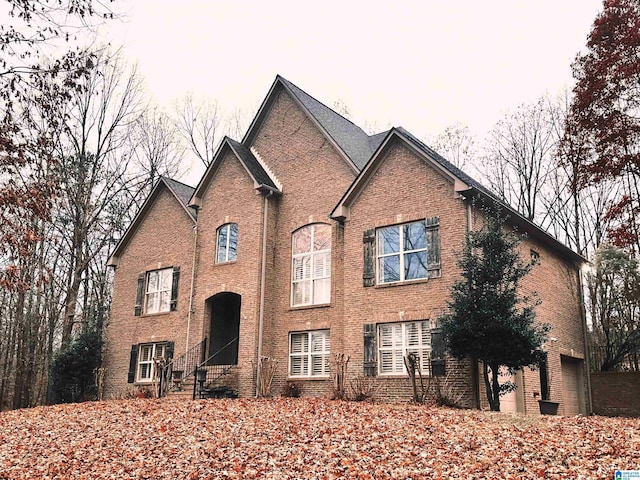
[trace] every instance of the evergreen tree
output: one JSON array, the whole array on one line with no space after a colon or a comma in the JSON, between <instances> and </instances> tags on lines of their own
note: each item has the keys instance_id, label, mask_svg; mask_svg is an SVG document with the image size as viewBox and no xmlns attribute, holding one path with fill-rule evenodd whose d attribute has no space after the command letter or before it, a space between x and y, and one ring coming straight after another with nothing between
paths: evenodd
<instances>
[{"instance_id":1,"label":"evergreen tree","mask_svg":"<svg viewBox=\"0 0 640 480\"><path fill-rule=\"evenodd\" d=\"M519 293L520 282L528 273L533 265L524 263L518 251L520 241L516 234L505 230L504 221L499 215L487 210L485 214L485 224L482 230L468 233L463 254L458 263L462 271L462 278L454 284L449 303L449 312L440 318L450 353L458 359L469 358L483 363L483 373L488 401L492 411L500 411L500 396L515 387L508 382L500 385L498 375L499 367L504 366L511 372L526 366L537 366L545 355L541 348L546 338L549 326L535 324L535 302Z\"/></svg>"}]
</instances>

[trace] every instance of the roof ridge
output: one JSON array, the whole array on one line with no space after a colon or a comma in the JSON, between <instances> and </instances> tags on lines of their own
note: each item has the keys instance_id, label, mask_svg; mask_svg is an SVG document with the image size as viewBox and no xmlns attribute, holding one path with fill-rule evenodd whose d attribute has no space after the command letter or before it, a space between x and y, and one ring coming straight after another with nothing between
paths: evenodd
<instances>
[{"instance_id":1,"label":"roof ridge","mask_svg":"<svg viewBox=\"0 0 640 480\"><path fill-rule=\"evenodd\" d=\"M292 82L285 78L280 75L278 75L282 80L288 83L307 95L321 105L330 110L335 114L339 116L343 119L350 123L354 126L362 130L365 135L369 136L360 126L348 118L341 114L331 107L330 107L323 102L319 100Z\"/></svg>"},{"instance_id":2,"label":"roof ridge","mask_svg":"<svg viewBox=\"0 0 640 480\"><path fill-rule=\"evenodd\" d=\"M183 182L167 176L163 175L161 175L160 178L174 182L186 187L188 187L195 190L195 187L192 186Z\"/></svg>"}]
</instances>

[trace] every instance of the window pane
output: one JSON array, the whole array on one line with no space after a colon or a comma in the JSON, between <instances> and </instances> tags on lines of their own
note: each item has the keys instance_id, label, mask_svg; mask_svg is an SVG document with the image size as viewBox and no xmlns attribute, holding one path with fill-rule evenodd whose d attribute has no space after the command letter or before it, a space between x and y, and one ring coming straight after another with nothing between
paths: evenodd
<instances>
[{"instance_id":1,"label":"window pane","mask_svg":"<svg viewBox=\"0 0 640 480\"><path fill-rule=\"evenodd\" d=\"M417 323L411 323L406 325L406 340L408 346L416 346L420 344L420 332Z\"/></svg>"},{"instance_id":2,"label":"window pane","mask_svg":"<svg viewBox=\"0 0 640 480\"><path fill-rule=\"evenodd\" d=\"M391 256L379 258L379 279L380 283L386 283L400 281L400 255L393 255Z\"/></svg>"},{"instance_id":3,"label":"window pane","mask_svg":"<svg viewBox=\"0 0 640 480\"><path fill-rule=\"evenodd\" d=\"M232 222L229 229L229 240L228 257L228 261L236 260L237 253L238 233L238 225Z\"/></svg>"},{"instance_id":4,"label":"window pane","mask_svg":"<svg viewBox=\"0 0 640 480\"><path fill-rule=\"evenodd\" d=\"M166 312L170 311L170 302L171 292L170 290L168 291L163 291L156 295L159 295L159 300L158 311L161 312Z\"/></svg>"},{"instance_id":5,"label":"window pane","mask_svg":"<svg viewBox=\"0 0 640 480\"><path fill-rule=\"evenodd\" d=\"M299 334L291 334L291 342L290 353L302 353L308 351L308 334L304 333Z\"/></svg>"},{"instance_id":6,"label":"window pane","mask_svg":"<svg viewBox=\"0 0 640 480\"><path fill-rule=\"evenodd\" d=\"M399 228L397 225L392 227L382 228L377 231L378 254L381 255L381 254L396 253L400 251Z\"/></svg>"},{"instance_id":7,"label":"window pane","mask_svg":"<svg viewBox=\"0 0 640 480\"><path fill-rule=\"evenodd\" d=\"M325 344L324 346L326 335L324 332L315 332L310 334L312 338L311 343L311 352L323 352L325 349Z\"/></svg>"},{"instance_id":8,"label":"window pane","mask_svg":"<svg viewBox=\"0 0 640 480\"><path fill-rule=\"evenodd\" d=\"M147 285L147 292L154 292L158 290L158 271L148 272Z\"/></svg>"},{"instance_id":9,"label":"window pane","mask_svg":"<svg viewBox=\"0 0 640 480\"><path fill-rule=\"evenodd\" d=\"M328 225L318 224L320 225L315 225L314 240L314 251L326 250L331 248L331 227Z\"/></svg>"},{"instance_id":10,"label":"window pane","mask_svg":"<svg viewBox=\"0 0 640 480\"><path fill-rule=\"evenodd\" d=\"M326 277L330 276L331 270L331 255L328 251L327 253L318 254L314 254L314 278L319 278Z\"/></svg>"},{"instance_id":11,"label":"window pane","mask_svg":"<svg viewBox=\"0 0 640 480\"><path fill-rule=\"evenodd\" d=\"M293 279L296 280L311 279L311 255L307 256L297 257L293 259Z\"/></svg>"},{"instance_id":12,"label":"window pane","mask_svg":"<svg viewBox=\"0 0 640 480\"><path fill-rule=\"evenodd\" d=\"M159 272L161 278L160 279L160 290L171 290L172 287L173 271L172 269L164 269Z\"/></svg>"},{"instance_id":13,"label":"window pane","mask_svg":"<svg viewBox=\"0 0 640 480\"><path fill-rule=\"evenodd\" d=\"M311 301L311 280L297 282L293 284L293 305L300 305L309 304Z\"/></svg>"},{"instance_id":14,"label":"window pane","mask_svg":"<svg viewBox=\"0 0 640 480\"><path fill-rule=\"evenodd\" d=\"M302 357L298 356L294 356L296 357L291 357L291 364L290 375L294 376L297 375L302 375Z\"/></svg>"},{"instance_id":15,"label":"window pane","mask_svg":"<svg viewBox=\"0 0 640 480\"><path fill-rule=\"evenodd\" d=\"M322 375L328 373L328 370L325 369L325 367L328 363L328 355L313 355L312 358L312 368L311 375Z\"/></svg>"},{"instance_id":16,"label":"window pane","mask_svg":"<svg viewBox=\"0 0 640 480\"><path fill-rule=\"evenodd\" d=\"M150 379L151 377L151 364L147 363L140 365L140 379Z\"/></svg>"},{"instance_id":17,"label":"window pane","mask_svg":"<svg viewBox=\"0 0 640 480\"><path fill-rule=\"evenodd\" d=\"M311 251L311 237L312 227L308 226L301 229L297 231L293 234L293 254L307 253Z\"/></svg>"},{"instance_id":18,"label":"window pane","mask_svg":"<svg viewBox=\"0 0 640 480\"><path fill-rule=\"evenodd\" d=\"M427 240L426 235L426 227L425 222L414 222L403 226L404 242L404 250L410 250L425 249Z\"/></svg>"},{"instance_id":19,"label":"window pane","mask_svg":"<svg viewBox=\"0 0 640 480\"><path fill-rule=\"evenodd\" d=\"M317 280L314 281L314 292L313 303L316 304L326 303L330 303L331 291L331 282L329 278Z\"/></svg>"},{"instance_id":20,"label":"window pane","mask_svg":"<svg viewBox=\"0 0 640 480\"><path fill-rule=\"evenodd\" d=\"M228 225L224 225L218 229L217 242L217 252L216 263L222 263L227 261L227 257L226 252L228 241Z\"/></svg>"},{"instance_id":21,"label":"window pane","mask_svg":"<svg viewBox=\"0 0 640 480\"><path fill-rule=\"evenodd\" d=\"M426 260L427 256L426 251L422 251L420 252L405 254L404 276L406 280L426 278L427 276Z\"/></svg>"},{"instance_id":22,"label":"window pane","mask_svg":"<svg viewBox=\"0 0 640 480\"><path fill-rule=\"evenodd\" d=\"M159 294L157 293L150 293L146 295L146 299L145 312L148 313L154 313L158 311L158 298Z\"/></svg>"},{"instance_id":23,"label":"window pane","mask_svg":"<svg viewBox=\"0 0 640 480\"><path fill-rule=\"evenodd\" d=\"M145 345L141 347L140 355L141 359L140 361L150 361L152 357L152 345Z\"/></svg>"}]
</instances>

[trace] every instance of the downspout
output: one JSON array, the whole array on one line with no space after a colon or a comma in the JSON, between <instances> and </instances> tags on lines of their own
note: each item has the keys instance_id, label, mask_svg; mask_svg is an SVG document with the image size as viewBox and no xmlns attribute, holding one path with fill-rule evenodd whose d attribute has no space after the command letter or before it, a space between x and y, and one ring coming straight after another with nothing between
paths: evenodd
<instances>
[{"instance_id":1,"label":"downspout","mask_svg":"<svg viewBox=\"0 0 640 480\"><path fill-rule=\"evenodd\" d=\"M577 272L577 276L580 306L580 312L582 319L583 337L585 353L584 369L585 369L587 384L587 414L593 414L592 390L591 379L591 375L590 363L591 365L590 348L588 338L586 316L586 308L585 306L582 273L580 268Z\"/></svg>"},{"instance_id":2,"label":"downspout","mask_svg":"<svg viewBox=\"0 0 640 480\"><path fill-rule=\"evenodd\" d=\"M472 380L474 392L476 396L476 403L475 407L479 410L481 409L480 392L479 365L477 359L472 359ZM466 223L467 235L473 230L473 221L472 202L466 198L465 202L466 212Z\"/></svg>"},{"instance_id":3,"label":"downspout","mask_svg":"<svg viewBox=\"0 0 640 480\"><path fill-rule=\"evenodd\" d=\"M185 352L189 351L190 333L190 326L192 317L195 280L197 249L198 230L197 219L193 228L194 232L193 254L192 263L191 280L189 302L189 306L187 322L187 326L185 346Z\"/></svg>"},{"instance_id":4,"label":"downspout","mask_svg":"<svg viewBox=\"0 0 640 480\"><path fill-rule=\"evenodd\" d=\"M256 397L259 397L260 387L260 382L262 349L263 337L264 315L265 289L266 267L267 246L268 202L269 197L273 196L273 190L264 196L263 221L262 244L261 273L260 284L259 316L258 335L256 370Z\"/></svg>"}]
</instances>

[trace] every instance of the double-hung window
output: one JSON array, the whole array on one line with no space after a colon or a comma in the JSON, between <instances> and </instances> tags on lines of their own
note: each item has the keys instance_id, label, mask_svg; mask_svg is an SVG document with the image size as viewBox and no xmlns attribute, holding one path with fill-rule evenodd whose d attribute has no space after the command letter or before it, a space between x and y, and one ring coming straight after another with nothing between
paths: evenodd
<instances>
[{"instance_id":1,"label":"double-hung window","mask_svg":"<svg viewBox=\"0 0 640 480\"><path fill-rule=\"evenodd\" d=\"M331 282L331 226L326 224L313 224L301 228L292 234L292 281L291 306L325 304L330 302Z\"/></svg>"},{"instance_id":2,"label":"double-hung window","mask_svg":"<svg viewBox=\"0 0 640 480\"><path fill-rule=\"evenodd\" d=\"M423 279L440 275L439 231L437 223L428 224L426 220L379 228L376 232L376 244L377 284L383 284Z\"/></svg>"},{"instance_id":3,"label":"double-hung window","mask_svg":"<svg viewBox=\"0 0 640 480\"><path fill-rule=\"evenodd\" d=\"M173 271L172 267L166 269L151 271L147 272L146 277L145 306L145 313L153 313L166 312L170 311L172 293Z\"/></svg>"},{"instance_id":4,"label":"double-hung window","mask_svg":"<svg viewBox=\"0 0 640 480\"><path fill-rule=\"evenodd\" d=\"M154 359L165 356L165 344L155 343L150 344L142 344L139 346L136 382L149 382L153 381L155 374L155 364Z\"/></svg>"},{"instance_id":5,"label":"double-hung window","mask_svg":"<svg viewBox=\"0 0 640 480\"><path fill-rule=\"evenodd\" d=\"M289 352L289 376L294 377L329 377L330 337L329 330L314 331L295 333L290 333Z\"/></svg>"},{"instance_id":6,"label":"double-hung window","mask_svg":"<svg viewBox=\"0 0 640 480\"><path fill-rule=\"evenodd\" d=\"M429 321L419 321L415 322L395 323L378 324L378 333L379 357L378 362L380 374L401 375L407 373L403 358L410 353L414 353L419 359L419 364L424 376L429 374L431 351L431 334Z\"/></svg>"},{"instance_id":7,"label":"double-hung window","mask_svg":"<svg viewBox=\"0 0 640 480\"><path fill-rule=\"evenodd\" d=\"M238 225L235 223L228 223L218 228L217 232L216 255L216 263L222 263L234 261L236 260L238 239Z\"/></svg>"}]
</instances>

